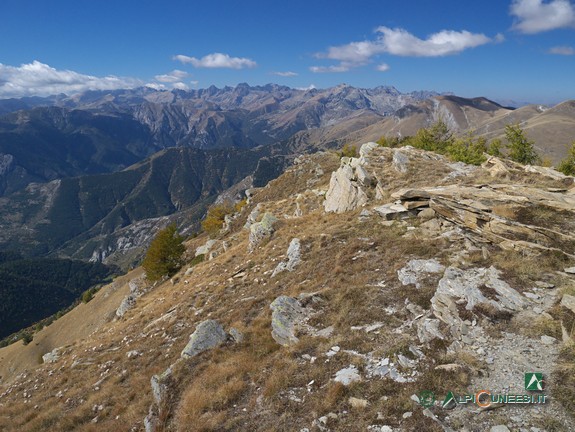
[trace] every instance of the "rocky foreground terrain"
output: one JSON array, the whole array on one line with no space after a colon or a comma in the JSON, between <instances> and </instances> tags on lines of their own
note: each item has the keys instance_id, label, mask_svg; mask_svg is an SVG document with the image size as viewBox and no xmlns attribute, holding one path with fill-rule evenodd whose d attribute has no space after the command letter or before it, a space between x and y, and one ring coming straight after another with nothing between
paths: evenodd
<instances>
[{"instance_id":1,"label":"rocky foreground terrain","mask_svg":"<svg viewBox=\"0 0 575 432\"><path fill-rule=\"evenodd\" d=\"M388 149L370 143L362 145L359 158L340 158L331 152L299 157L284 174L264 187L248 190L248 204L228 220L215 240L202 235L187 243L189 263L173 279L150 286L139 268L101 289L92 301L79 307L36 334L30 345L15 344L0 350L0 429L7 431L145 431L463 431L575 431L575 194L574 179L547 168L527 167L492 157L480 167L451 162L439 155L410 148ZM495 395L546 395L546 404L527 405L442 402L450 391L456 395L475 394L484 389ZM525 373L543 373L543 391L533 392L525 390Z\"/></svg>"}]
</instances>

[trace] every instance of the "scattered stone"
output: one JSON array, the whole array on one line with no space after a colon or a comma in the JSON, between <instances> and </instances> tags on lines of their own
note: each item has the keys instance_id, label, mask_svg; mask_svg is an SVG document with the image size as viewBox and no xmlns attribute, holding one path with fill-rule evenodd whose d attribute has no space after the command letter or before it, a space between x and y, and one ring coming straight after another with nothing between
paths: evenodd
<instances>
[{"instance_id":1,"label":"scattered stone","mask_svg":"<svg viewBox=\"0 0 575 432\"><path fill-rule=\"evenodd\" d=\"M541 342L545 345L552 345L558 340L550 336L544 335L542 336L541 337Z\"/></svg>"},{"instance_id":2,"label":"scattered stone","mask_svg":"<svg viewBox=\"0 0 575 432\"><path fill-rule=\"evenodd\" d=\"M408 156L404 153L397 149L394 153L392 161L392 165L395 170L401 173L407 173L408 169L408 165L410 161Z\"/></svg>"},{"instance_id":3,"label":"scattered stone","mask_svg":"<svg viewBox=\"0 0 575 432\"><path fill-rule=\"evenodd\" d=\"M570 274L575 274L575 267L571 267L570 268L566 268L565 267L564 272Z\"/></svg>"},{"instance_id":4,"label":"scattered stone","mask_svg":"<svg viewBox=\"0 0 575 432\"><path fill-rule=\"evenodd\" d=\"M153 375L150 381L152 390L152 394L154 398L155 403L160 407L169 399L169 388L171 381L172 367L168 367L162 374L158 375Z\"/></svg>"},{"instance_id":5,"label":"scattered stone","mask_svg":"<svg viewBox=\"0 0 575 432\"><path fill-rule=\"evenodd\" d=\"M134 294L128 294L122 301L120 305L116 311L116 316L119 318L123 317L127 311L128 312L131 309L136 305L136 295Z\"/></svg>"},{"instance_id":6,"label":"scattered stone","mask_svg":"<svg viewBox=\"0 0 575 432\"><path fill-rule=\"evenodd\" d=\"M412 260L408 262L406 266L405 266L397 272L399 279L403 285L415 284L416 288L420 288L420 280L425 274L434 273L440 273L444 271L445 267L435 259L431 259L427 260Z\"/></svg>"},{"instance_id":7,"label":"scattered stone","mask_svg":"<svg viewBox=\"0 0 575 432\"><path fill-rule=\"evenodd\" d=\"M244 335L240 331L235 328L231 328L229 332L229 334L233 339L235 343L239 343L243 342L244 338Z\"/></svg>"},{"instance_id":8,"label":"scattered stone","mask_svg":"<svg viewBox=\"0 0 575 432\"><path fill-rule=\"evenodd\" d=\"M349 397L348 401L352 408L357 409L366 409L369 404L369 403L366 399L362 399L353 397Z\"/></svg>"},{"instance_id":9,"label":"scattered stone","mask_svg":"<svg viewBox=\"0 0 575 432\"><path fill-rule=\"evenodd\" d=\"M538 288L549 289L551 289L555 287L555 285L554 284L543 281L536 281L535 284Z\"/></svg>"},{"instance_id":10,"label":"scattered stone","mask_svg":"<svg viewBox=\"0 0 575 432\"><path fill-rule=\"evenodd\" d=\"M368 432L393 432L393 430L390 426L384 425L383 426L377 425L369 425L367 429Z\"/></svg>"},{"instance_id":11,"label":"scattered stone","mask_svg":"<svg viewBox=\"0 0 575 432\"><path fill-rule=\"evenodd\" d=\"M457 310L457 302L465 303L465 309L471 310L477 305L481 303L490 305L497 311L513 313L523 309L528 301L504 281L499 278L499 271L493 267L462 270L455 267L450 267L445 270L444 276L439 282L436 292L431 301L434 315L449 326L453 335L458 337L461 333L461 325L462 321Z\"/></svg>"},{"instance_id":12,"label":"scattered stone","mask_svg":"<svg viewBox=\"0 0 575 432\"><path fill-rule=\"evenodd\" d=\"M272 337L281 345L287 346L297 342L299 340L296 336L296 330L298 326L304 323L307 315L304 309L298 300L294 298L286 296L280 296L273 301L270 306L272 310Z\"/></svg>"},{"instance_id":13,"label":"scattered stone","mask_svg":"<svg viewBox=\"0 0 575 432\"><path fill-rule=\"evenodd\" d=\"M562 298L560 305L568 309L574 313L575 313L575 296L564 294Z\"/></svg>"},{"instance_id":14,"label":"scattered stone","mask_svg":"<svg viewBox=\"0 0 575 432\"><path fill-rule=\"evenodd\" d=\"M139 351L135 350L130 350L132 351L128 351L126 355L129 359L135 358L142 355L141 354Z\"/></svg>"},{"instance_id":15,"label":"scattered stone","mask_svg":"<svg viewBox=\"0 0 575 432\"><path fill-rule=\"evenodd\" d=\"M360 219L364 219L369 217L372 216L372 212L367 209L362 209L362 210L359 216Z\"/></svg>"},{"instance_id":16,"label":"scattered stone","mask_svg":"<svg viewBox=\"0 0 575 432\"><path fill-rule=\"evenodd\" d=\"M417 334L419 339L421 343L427 343L437 338L440 339L444 339L445 337L439 328L440 322L438 319L432 319L426 318L418 321L417 326Z\"/></svg>"},{"instance_id":17,"label":"scattered stone","mask_svg":"<svg viewBox=\"0 0 575 432\"><path fill-rule=\"evenodd\" d=\"M332 357L336 355L340 350L340 347L338 346L333 346L326 354L327 357Z\"/></svg>"},{"instance_id":18,"label":"scattered stone","mask_svg":"<svg viewBox=\"0 0 575 432\"><path fill-rule=\"evenodd\" d=\"M329 338L333 333L335 329L334 326L329 326L325 328L314 333L318 337Z\"/></svg>"},{"instance_id":19,"label":"scattered stone","mask_svg":"<svg viewBox=\"0 0 575 432\"><path fill-rule=\"evenodd\" d=\"M351 365L347 368L341 369L336 374L334 381L339 382L345 386L347 386L354 382L361 381L361 377L358 372L358 370L356 366Z\"/></svg>"},{"instance_id":20,"label":"scattered stone","mask_svg":"<svg viewBox=\"0 0 575 432\"><path fill-rule=\"evenodd\" d=\"M144 422L145 432L156 432L160 424L159 418L153 409L151 406L148 415L144 418Z\"/></svg>"},{"instance_id":21,"label":"scattered stone","mask_svg":"<svg viewBox=\"0 0 575 432\"><path fill-rule=\"evenodd\" d=\"M279 263L274 270L272 274L272 278L277 274L284 271L293 271L297 265L301 262L301 247L300 240L297 238L292 239L288 248L286 256L286 260Z\"/></svg>"},{"instance_id":22,"label":"scattered stone","mask_svg":"<svg viewBox=\"0 0 575 432\"><path fill-rule=\"evenodd\" d=\"M217 243L217 240L210 239L203 245L197 248L196 247L195 256L196 257L200 255L207 255L215 244Z\"/></svg>"},{"instance_id":23,"label":"scattered stone","mask_svg":"<svg viewBox=\"0 0 575 432\"><path fill-rule=\"evenodd\" d=\"M222 344L228 339L228 335L217 321L213 320L206 320L197 325L195 332L191 335L188 343L181 353L181 357L184 359L194 357L202 352Z\"/></svg>"},{"instance_id":24,"label":"scattered stone","mask_svg":"<svg viewBox=\"0 0 575 432\"><path fill-rule=\"evenodd\" d=\"M403 419L406 419L412 417L413 413L411 412L405 412L402 416Z\"/></svg>"},{"instance_id":25,"label":"scattered stone","mask_svg":"<svg viewBox=\"0 0 575 432\"><path fill-rule=\"evenodd\" d=\"M60 352L61 348L54 348L51 352L47 353L42 356L43 363L54 363L58 361L60 357Z\"/></svg>"},{"instance_id":26,"label":"scattered stone","mask_svg":"<svg viewBox=\"0 0 575 432\"><path fill-rule=\"evenodd\" d=\"M490 432L510 432L510 429L505 425L498 425L491 427Z\"/></svg>"},{"instance_id":27,"label":"scattered stone","mask_svg":"<svg viewBox=\"0 0 575 432\"><path fill-rule=\"evenodd\" d=\"M372 209L381 216L387 221L406 218L413 214L403 206L404 205L391 203L389 204L385 204Z\"/></svg>"},{"instance_id":28,"label":"scattered stone","mask_svg":"<svg viewBox=\"0 0 575 432\"><path fill-rule=\"evenodd\" d=\"M447 364L439 365L435 367L435 370L443 370L449 372L455 372L461 369L462 369L463 366L459 364L453 363L449 364Z\"/></svg>"},{"instance_id":29,"label":"scattered stone","mask_svg":"<svg viewBox=\"0 0 575 432\"><path fill-rule=\"evenodd\" d=\"M249 251L253 251L264 239L269 238L273 234L274 230L273 226L277 221L278 219L270 213L265 213L260 222L254 223L250 225L249 246Z\"/></svg>"}]
</instances>

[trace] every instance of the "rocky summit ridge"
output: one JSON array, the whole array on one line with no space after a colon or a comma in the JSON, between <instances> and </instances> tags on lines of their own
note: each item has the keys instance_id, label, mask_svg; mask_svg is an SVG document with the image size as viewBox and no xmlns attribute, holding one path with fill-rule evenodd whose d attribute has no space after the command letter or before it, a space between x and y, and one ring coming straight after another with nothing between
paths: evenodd
<instances>
[{"instance_id":1,"label":"rocky summit ridge","mask_svg":"<svg viewBox=\"0 0 575 432\"><path fill-rule=\"evenodd\" d=\"M455 163L440 155L408 147L388 149L371 142L361 146L357 159L324 152L298 157L287 171L264 187L248 190L248 204L227 220L220 233L211 240L204 234L187 242L189 264L170 280L151 286L137 269L101 289L94 298L37 333L29 346L19 344L0 349L0 429L8 431L68 430L185 431L235 430L272 431L500 431L573 430L575 426L575 348L575 180L547 168L524 166L491 156L481 167ZM476 404L447 396L475 394L482 389L494 395L546 395L546 403L527 406L498 402ZM543 373L542 392L526 391L525 373Z\"/></svg>"}]
</instances>

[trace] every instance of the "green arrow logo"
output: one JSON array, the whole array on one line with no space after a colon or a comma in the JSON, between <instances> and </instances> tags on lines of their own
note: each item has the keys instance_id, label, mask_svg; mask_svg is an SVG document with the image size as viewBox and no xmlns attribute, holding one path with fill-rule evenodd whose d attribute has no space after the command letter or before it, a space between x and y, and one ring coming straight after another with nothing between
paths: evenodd
<instances>
[{"instance_id":1,"label":"green arrow logo","mask_svg":"<svg viewBox=\"0 0 575 432\"><path fill-rule=\"evenodd\" d=\"M442 404L442 407L445 409L449 409L454 408L457 403L453 394L451 391L449 391L444 400Z\"/></svg>"}]
</instances>

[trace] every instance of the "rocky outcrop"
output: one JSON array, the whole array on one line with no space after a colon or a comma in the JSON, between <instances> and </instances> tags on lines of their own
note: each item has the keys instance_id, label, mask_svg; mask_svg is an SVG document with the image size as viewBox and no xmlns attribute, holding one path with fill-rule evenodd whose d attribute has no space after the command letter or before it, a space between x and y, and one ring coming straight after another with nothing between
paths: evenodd
<instances>
[{"instance_id":1,"label":"rocky outcrop","mask_svg":"<svg viewBox=\"0 0 575 432\"><path fill-rule=\"evenodd\" d=\"M501 279L499 271L493 267L487 268L475 268L464 270L454 267L450 267L445 270L444 276L439 282L436 292L431 301L433 314L450 327L452 335L457 336L461 335L461 326L463 321L457 308L462 307L466 310L470 311L480 304L491 308L497 312L515 313L524 308L529 301Z\"/></svg>"},{"instance_id":2,"label":"rocky outcrop","mask_svg":"<svg viewBox=\"0 0 575 432\"><path fill-rule=\"evenodd\" d=\"M181 353L181 357L184 359L191 358L207 350L218 346L224 343L228 340L229 336L218 322L214 320L206 320L197 325L195 332L191 335L188 343Z\"/></svg>"},{"instance_id":3,"label":"rocky outcrop","mask_svg":"<svg viewBox=\"0 0 575 432\"><path fill-rule=\"evenodd\" d=\"M121 318L130 310L136 305L137 298L141 296L145 291L145 275L133 279L128 282L130 292L122 301L115 314L117 318Z\"/></svg>"},{"instance_id":4,"label":"rocky outcrop","mask_svg":"<svg viewBox=\"0 0 575 432\"><path fill-rule=\"evenodd\" d=\"M43 355L42 354L42 359L43 363L54 363L58 361L60 357L60 354L61 348L55 348L50 352Z\"/></svg>"},{"instance_id":5,"label":"rocky outcrop","mask_svg":"<svg viewBox=\"0 0 575 432\"><path fill-rule=\"evenodd\" d=\"M267 238L271 237L274 231L274 225L277 221L276 217L270 213L265 213L262 218L260 222L253 223L249 227L250 231L249 238L249 251L252 251L261 243Z\"/></svg>"},{"instance_id":6,"label":"rocky outcrop","mask_svg":"<svg viewBox=\"0 0 575 432\"><path fill-rule=\"evenodd\" d=\"M284 271L293 271L296 266L301 262L301 247L300 240L297 238L292 239L288 248L286 256L286 260L279 263L273 271L272 276L273 277L280 273Z\"/></svg>"},{"instance_id":7,"label":"rocky outcrop","mask_svg":"<svg viewBox=\"0 0 575 432\"><path fill-rule=\"evenodd\" d=\"M324 204L324 208L326 212L330 212L341 213L355 209L364 205L368 202L368 198L358 181L358 176L350 164L354 159L343 158L341 167L332 174L329 187Z\"/></svg>"},{"instance_id":8,"label":"rocky outcrop","mask_svg":"<svg viewBox=\"0 0 575 432\"><path fill-rule=\"evenodd\" d=\"M402 268L397 272L399 280L403 285L414 284L416 288L420 288L420 282L422 278L426 277L427 274L440 273L446 268L434 259L427 260L411 260Z\"/></svg>"},{"instance_id":9,"label":"rocky outcrop","mask_svg":"<svg viewBox=\"0 0 575 432\"><path fill-rule=\"evenodd\" d=\"M286 346L296 343L300 340L296 336L298 328L304 326L308 313L296 298L285 296L280 296L273 301L270 306L272 310L272 336L277 343Z\"/></svg>"},{"instance_id":10,"label":"rocky outcrop","mask_svg":"<svg viewBox=\"0 0 575 432\"><path fill-rule=\"evenodd\" d=\"M213 247L217 242L217 240L210 239L203 245L195 249L195 255L196 257L200 255L206 255L210 252Z\"/></svg>"}]
</instances>

